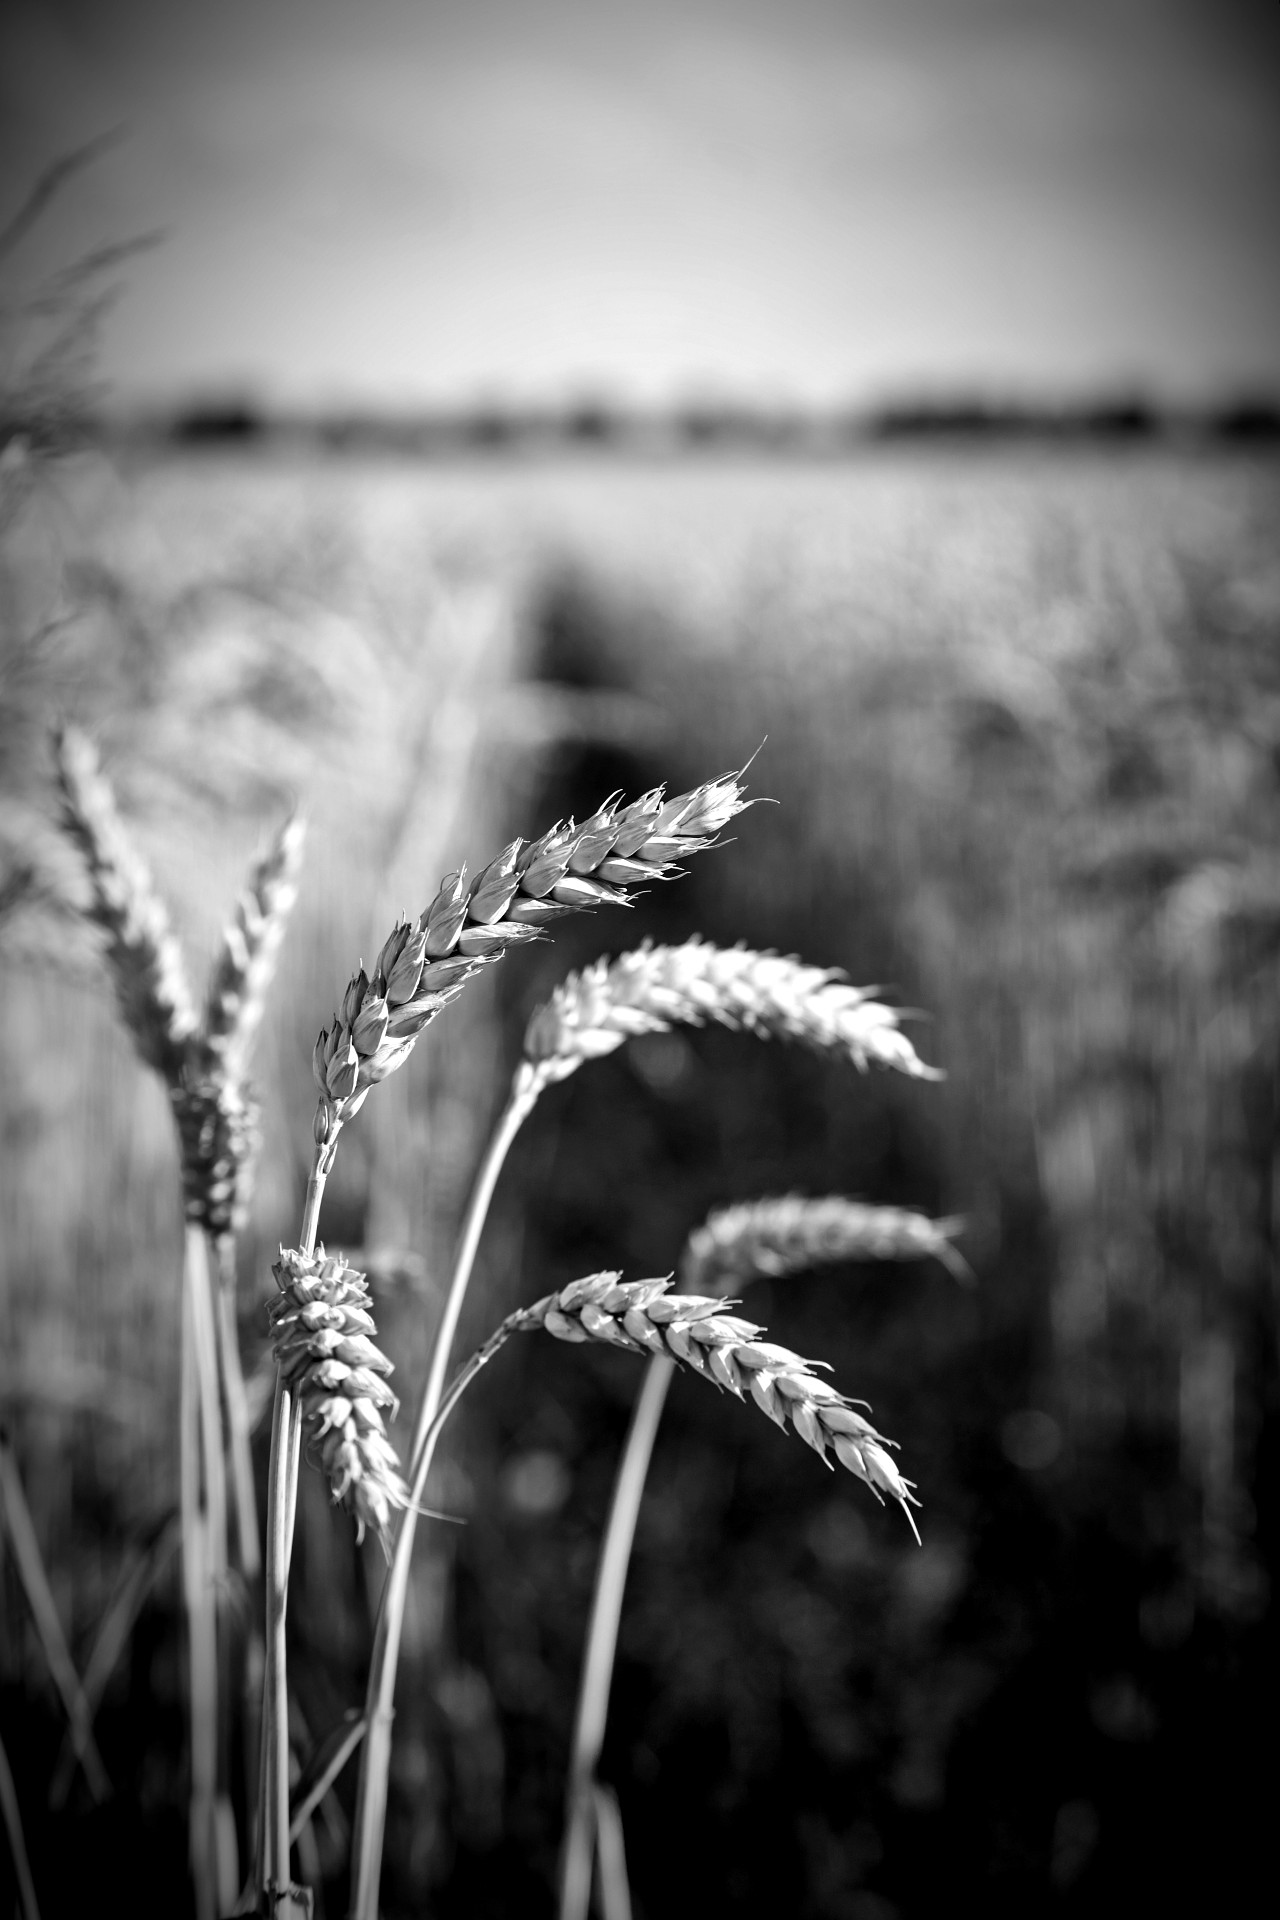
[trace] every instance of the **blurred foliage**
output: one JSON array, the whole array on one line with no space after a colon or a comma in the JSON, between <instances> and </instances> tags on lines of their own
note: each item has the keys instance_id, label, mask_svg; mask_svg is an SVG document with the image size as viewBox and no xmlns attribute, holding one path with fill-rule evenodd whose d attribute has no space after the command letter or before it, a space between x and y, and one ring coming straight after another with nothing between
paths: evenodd
<instances>
[{"instance_id":1,"label":"blurred foliage","mask_svg":"<svg viewBox=\"0 0 1280 1920\"><path fill-rule=\"evenodd\" d=\"M638 1913L768 1912L889 1920L970 1896L995 1914L1104 1909L1119 1898L1227 1898L1259 1860L1261 1774L1250 1759L1270 1675L1268 1485L1274 1462L1277 813L1280 772L1280 475L1261 458L884 452L830 467L560 468L513 473L197 457L79 474L59 537L54 639L5 698L5 806L46 821L41 731L55 706L95 728L180 920L198 945L258 829L292 790L313 808L312 855L262 1053L269 1140L244 1270L244 1344L258 1355L268 1249L293 1233L310 1111L309 1044L353 962L451 866L624 787L691 784L763 750L734 843L619 919L579 920L469 994L351 1128L325 1227L332 1244L371 1251L381 1335L410 1403L463 1193L529 1011L568 967L650 935L770 944L894 990L946 1086L924 1088L719 1032L659 1036L582 1072L546 1098L504 1175L463 1340L553 1284L603 1265L662 1274L709 1207L766 1193L834 1191L967 1216L972 1295L930 1268L857 1269L753 1287L746 1311L870 1400L925 1498L922 1550L858 1488L698 1381L677 1382L660 1439L628 1594L605 1769L620 1797ZM156 1091L136 1076L70 921L32 901L6 925L3 1315L6 1408L73 1649L85 1648L126 1550L172 1500L177 1204ZM466 1525L425 1528L401 1674L385 1911L549 1913L574 1691L600 1531L637 1374L626 1358L529 1338L508 1348L475 1388L429 1496ZM118 1861L144 1823L182 1870L177 1597L145 1608L99 1727L115 1811L36 1818L60 1736L10 1583L4 1587L4 1741L32 1754L27 1799L46 1875L73 1831L81 1858ZM291 1619L302 1753L360 1699L379 1568L305 1475ZM313 1829L331 1912L340 1912L349 1779ZM9 541L7 607L31 604L41 552ZM72 897L56 848L27 828L53 899Z\"/></svg>"}]
</instances>

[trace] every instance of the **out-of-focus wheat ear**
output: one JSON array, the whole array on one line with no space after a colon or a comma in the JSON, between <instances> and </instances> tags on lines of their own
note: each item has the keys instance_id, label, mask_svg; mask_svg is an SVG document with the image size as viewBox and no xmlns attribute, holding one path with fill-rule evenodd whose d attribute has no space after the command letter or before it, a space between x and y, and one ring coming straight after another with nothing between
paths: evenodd
<instances>
[{"instance_id":1,"label":"out-of-focus wheat ear","mask_svg":"<svg viewBox=\"0 0 1280 1920\"><path fill-rule=\"evenodd\" d=\"M566 1077L585 1061L605 1055L636 1035L713 1022L763 1038L787 1039L823 1053L842 1055L862 1070L875 1064L917 1079L939 1080L943 1073L921 1061L908 1037L900 1029L900 1012L875 998L876 989L852 987L837 971L808 965L795 958L743 947L721 948L696 938L677 946L642 946L611 961L603 959L567 977L532 1017L526 1030L524 1071L541 1085Z\"/></svg>"},{"instance_id":2,"label":"out-of-focus wheat ear","mask_svg":"<svg viewBox=\"0 0 1280 1920\"><path fill-rule=\"evenodd\" d=\"M679 1263L680 1285L690 1292L729 1293L760 1276L779 1276L841 1261L936 1259L961 1282L972 1284L972 1272L951 1242L964 1225L959 1218L936 1220L911 1209L868 1205L838 1196L812 1198L791 1195L754 1201L715 1211L690 1235Z\"/></svg>"},{"instance_id":3,"label":"out-of-focus wheat ear","mask_svg":"<svg viewBox=\"0 0 1280 1920\"><path fill-rule=\"evenodd\" d=\"M84 856L93 890L87 914L107 935L107 958L119 1006L142 1058L162 1075L171 1087L176 1086L197 1028L197 1019L178 942L146 865L129 840L91 741L69 724L56 730L53 737L63 828Z\"/></svg>"},{"instance_id":4,"label":"out-of-focus wheat ear","mask_svg":"<svg viewBox=\"0 0 1280 1920\"><path fill-rule=\"evenodd\" d=\"M204 1037L216 1070L233 1082L244 1079L254 1035L261 1020L288 919L296 899L306 833L306 821L296 812L285 818L267 850L255 864L237 902L234 917L226 928L211 972L204 1015Z\"/></svg>"},{"instance_id":5,"label":"out-of-focus wheat ear","mask_svg":"<svg viewBox=\"0 0 1280 1920\"><path fill-rule=\"evenodd\" d=\"M257 1102L243 1084L189 1070L178 1085L171 1089L170 1100L180 1138L184 1207L188 1221L201 1226L216 1241L241 1229L247 1213L254 1163L260 1139Z\"/></svg>"}]
</instances>

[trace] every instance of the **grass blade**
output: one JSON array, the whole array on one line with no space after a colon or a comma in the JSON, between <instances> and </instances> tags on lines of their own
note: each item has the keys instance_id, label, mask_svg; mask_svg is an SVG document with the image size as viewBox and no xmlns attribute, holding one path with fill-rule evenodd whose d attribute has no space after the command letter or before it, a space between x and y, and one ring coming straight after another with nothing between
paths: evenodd
<instances>
[{"instance_id":1,"label":"grass blade","mask_svg":"<svg viewBox=\"0 0 1280 1920\"><path fill-rule=\"evenodd\" d=\"M3 1742L0 1737L0 1803L15 1871L22 1920L39 1920L39 1909L27 1851L15 1784Z\"/></svg>"},{"instance_id":2,"label":"grass blade","mask_svg":"<svg viewBox=\"0 0 1280 1920\"><path fill-rule=\"evenodd\" d=\"M110 1783L92 1732L92 1713L64 1635L12 1449L6 1432L0 1427L0 1502L18 1572L51 1675L67 1715L73 1747L94 1800L100 1803L111 1795Z\"/></svg>"},{"instance_id":3,"label":"grass blade","mask_svg":"<svg viewBox=\"0 0 1280 1920\"><path fill-rule=\"evenodd\" d=\"M339 1775L365 1734L367 1722L362 1713L352 1709L315 1750L294 1786L290 1805L289 1838L291 1843L296 1842L311 1816Z\"/></svg>"},{"instance_id":4,"label":"grass blade","mask_svg":"<svg viewBox=\"0 0 1280 1920\"><path fill-rule=\"evenodd\" d=\"M113 1672L149 1592L164 1571L178 1543L180 1528L177 1513L170 1513L161 1524L150 1545L138 1551L119 1584L102 1619L91 1648L82 1683L90 1717L95 1716ZM77 1755L69 1732L64 1738L50 1787L49 1804L55 1811L64 1804L72 1782Z\"/></svg>"}]
</instances>

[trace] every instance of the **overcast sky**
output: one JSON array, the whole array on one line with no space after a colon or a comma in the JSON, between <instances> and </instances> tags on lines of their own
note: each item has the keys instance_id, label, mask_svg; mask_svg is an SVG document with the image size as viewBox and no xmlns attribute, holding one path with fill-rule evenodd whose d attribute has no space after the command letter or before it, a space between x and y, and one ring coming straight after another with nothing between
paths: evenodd
<instances>
[{"instance_id":1,"label":"overcast sky","mask_svg":"<svg viewBox=\"0 0 1280 1920\"><path fill-rule=\"evenodd\" d=\"M971 387L1045 395L1137 382L1177 396L1280 383L1280 7L1272 0L415 0L6 0L0 32L0 187L7 212L41 163L113 126L127 136L70 193L29 264L144 229L163 228L164 244L134 265L106 339L106 370L122 400L248 390L269 401L319 403L598 394L643 400L709 392L822 401Z\"/></svg>"}]
</instances>

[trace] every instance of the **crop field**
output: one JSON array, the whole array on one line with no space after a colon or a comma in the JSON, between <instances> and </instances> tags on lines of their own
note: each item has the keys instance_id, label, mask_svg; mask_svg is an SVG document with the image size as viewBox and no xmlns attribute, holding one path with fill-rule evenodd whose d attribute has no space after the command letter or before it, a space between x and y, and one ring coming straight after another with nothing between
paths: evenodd
<instances>
[{"instance_id":1,"label":"crop field","mask_svg":"<svg viewBox=\"0 0 1280 1920\"><path fill-rule=\"evenodd\" d=\"M499 1174L454 1352L460 1362L509 1314L602 1270L667 1277L709 1212L765 1197L831 1195L951 1221L972 1285L937 1258L820 1258L732 1287L752 1321L866 1403L922 1503L908 1517L702 1381L674 1378L640 1505L599 1766L597 1910L608 1920L711 1913L909 1920L970 1899L994 1916L1106 1911L1121 1899L1231 1904L1261 1863L1275 1540L1280 1093L1280 462L1259 451L955 446L874 447L840 459L489 457L434 463L256 452L106 452L5 474L0 540L0 1388L6 1521L0 1558L0 1730L41 1913L74 1912L100 1886L206 1920L189 1878L190 1747L179 1433L185 1416L182 1184L169 1100L120 1021L81 854L61 825L51 732L69 722L91 739L179 939L197 1002L248 869L295 807L307 824L297 891L249 1065L260 1145L232 1277L259 1520L268 1513L272 1265L294 1241L313 1157L313 1047L402 914L421 915L447 874L661 784L677 795L740 770L750 802L681 875L565 921L475 979L344 1126L320 1237L367 1277L401 1412L386 1429L403 1465L471 1187L535 1011L571 969L654 942L777 951L876 990L938 1082L774 1038L676 1019L549 1085ZM557 1886L579 1671L612 1484L646 1361L578 1331L497 1353L445 1430L427 1486L402 1628L380 1897L386 1917L567 1913ZM387 1561L304 1458L289 1586L287 1741L296 1777L363 1700ZM344 1914L358 1809L353 1757L308 1811L292 1861L319 1914ZM259 1654L246 1627L226 1735L238 1878L249 1872ZM92 1700L100 1775L71 1757L47 1609ZM7 1813L0 1912L21 1896ZM261 1621L253 1582L234 1587L227 1618ZM20 1507L48 1588L38 1605Z\"/></svg>"}]
</instances>

